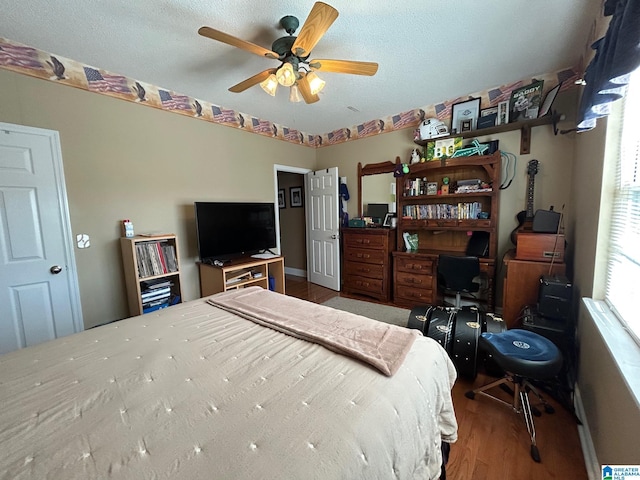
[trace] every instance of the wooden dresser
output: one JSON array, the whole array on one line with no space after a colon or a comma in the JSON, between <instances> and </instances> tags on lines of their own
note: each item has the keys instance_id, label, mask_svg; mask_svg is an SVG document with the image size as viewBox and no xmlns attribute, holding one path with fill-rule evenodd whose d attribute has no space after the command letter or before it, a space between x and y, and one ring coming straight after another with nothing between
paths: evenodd
<instances>
[{"instance_id":1,"label":"wooden dresser","mask_svg":"<svg viewBox=\"0 0 640 480\"><path fill-rule=\"evenodd\" d=\"M368 296L387 303L391 298L391 252L396 249L396 233L394 229L382 228L343 228L341 232L343 251L343 283L342 288L345 293Z\"/></svg>"},{"instance_id":2,"label":"wooden dresser","mask_svg":"<svg viewBox=\"0 0 640 480\"><path fill-rule=\"evenodd\" d=\"M422 254L402 252L393 252L394 266L394 303L405 306L411 307L422 304L435 304L437 295L437 275L436 271L437 261L437 256L428 254Z\"/></svg>"}]
</instances>

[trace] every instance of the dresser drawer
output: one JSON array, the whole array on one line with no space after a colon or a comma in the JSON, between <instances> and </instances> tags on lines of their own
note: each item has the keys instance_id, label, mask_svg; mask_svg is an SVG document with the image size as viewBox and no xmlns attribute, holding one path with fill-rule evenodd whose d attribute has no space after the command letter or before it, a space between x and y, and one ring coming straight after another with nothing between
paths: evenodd
<instances>
[{"instance_id":1,"label":"dresser drawer","mask_svg":"<svg viewBox=\"0 0 640 480\"><path fill-rule=\"evenodd\" d=\"M409 272L397 271L395 275L395 281L397 285L402 285L407 287L432 288L434 277L431 275L427 275L411 273Z\"/></svg>"},{"instance_id":2,"label":"dresser drawer","mask_svg":"<svg viewBox=\"0 0 640 480\"><path fill-rule=\"evenodd\" d=\"M344 278L344 290L348 292L382 295L384 294L384 283L382 279L368 278L356 275L352 275L346 274Z\"/></svg>"},{"instance_id":3,"label":"dresser drawer","mask_svg":"<svg viewBox=\"0 0 640 480\"><path fill-rule=\"evenodd\" d=\"M362 276L370 278L376 278L380 279L384 278L385 268L382 264L373 264L361 262L345 262L344 269L345 275L353 275Z\"/></svg>"},{"instance_id":4,"label":"dresser drawer","mask_svg":"<svg viewBox=\"0 0 640 480\"><path fill-rule=\"evenodd\" d=\"M434 260L427 258L418 258L407 256L395 256L395 270L398 272L405 272L432 275L434 272Z\"/></svg>"},{"instance_id":5,"label":"dresser drawer","mask_svg":"<svg viewBox=\"0 0 640 480\"><path fill-rule=\"evenodd\" d=\"M434 303L434 296L433 291L429 288L422 288L410 287L399 285L395 285L394 302L412 306L422 304L430 304Z\"/></svg>"},{"instance_id":6,"label":"dresser drawer","mask_svg":"<svg viewBox=\"0 0 640 480\"><path fill-rule=\"evenodd\" d=\"M344 237L344 247L361 247L375 249L386 249L387 237L379 235L356 234L352 234Z\"/></svg>"},{"instance_id":7,"label":"dresser drawer","mask_svg":"<svg viewBox=\"0 0 640 480\"><path fill-rule=\"evenodd\" d=\"M389 254L383 250L378 250L361 248L357 248L346 246L344 250L344 260L347 262L361 262L384 265L388 264Z\"/></svg>"}]
</instances>

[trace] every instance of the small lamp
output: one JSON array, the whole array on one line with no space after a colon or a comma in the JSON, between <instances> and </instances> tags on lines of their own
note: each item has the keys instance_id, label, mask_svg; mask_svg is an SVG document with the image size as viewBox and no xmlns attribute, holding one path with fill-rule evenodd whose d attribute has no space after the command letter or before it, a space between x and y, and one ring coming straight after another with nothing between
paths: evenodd
<instances>
[{"instance_id":1,"label":"small lamp","mask_svg":"<svg viewBox=\"0 0 640 480\"><path fill-rule=\"evenodd\" d=\"M278 82L275 74L270 74L264 81L259 84L265 92L272 96L275 96L278 85Z\"/></svg>"},{"instance_id":2,"label":"small lamp","mask_svg":"<svg viewBox=\"0 0 640 480\"><path fill-rule=\"evenodd\" d=\"M314 72L310 72L306 74L310 88L311 94L314 95L318 94L325 86L326 82L318 77Z\"/></svg>"},{"instance_id":3,"label":"small lamp","mask_svg":"<svg viewBox=\"0 0 640 480\"><path fill-rule=\"evenodd\" d=\"M280 85L288 87L294 85L296 81L296 75L293 67L291 63L285 62L276 72L276 76L277 80Z\"/></svg>"},{"instance_id":4,"label":"small lamp","mask_svg":"<svg viewBox=\"0 0 640 480\"><path fill-rule=\"evenodd\" d=\"M301 101L301 98L299 92L298 86L295 84L291 86L290 91L289 100L292 102L296 103Z\"/></svg>"}]
</instances>

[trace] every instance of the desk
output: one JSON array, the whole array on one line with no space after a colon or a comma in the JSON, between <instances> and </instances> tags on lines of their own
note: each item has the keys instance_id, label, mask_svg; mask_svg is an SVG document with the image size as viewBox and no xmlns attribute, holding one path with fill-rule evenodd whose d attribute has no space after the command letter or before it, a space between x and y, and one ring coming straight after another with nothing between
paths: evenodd
<instances>
[{"instance_id":1,"label":"desk","mask_svg":"<svg viewBox=\"0 0 640 480\"><path fill-rule=\"evenodd\" d=\"M505 274L503 289L503 307L502 316L508 328L521 327L520 312L525 305L534 305L538 302L539 280L542 275L565 275L565 263L554 263L526 260L519 260L515 258L515 250L510 250L504 256Z\"/></svg>"},{"instance_id":2,"label":"desk","mask_svg":"<svg viewBox=\"0 0 640 480\"><path fill-rule=\"evenodd\" d=\"M430 304L437 305L442 303L438 295L437 280L437 270L438 254L426 251L412 252L401 252L397 251L392 253L393 257L393 286L394 292L393 303L411 308L419 305ZM493 311L495 299L494 291L495 263L494 258L479 258L481 274L487 279L487 293L486 302L488 311Z\"/></svg>"}]
</instances>

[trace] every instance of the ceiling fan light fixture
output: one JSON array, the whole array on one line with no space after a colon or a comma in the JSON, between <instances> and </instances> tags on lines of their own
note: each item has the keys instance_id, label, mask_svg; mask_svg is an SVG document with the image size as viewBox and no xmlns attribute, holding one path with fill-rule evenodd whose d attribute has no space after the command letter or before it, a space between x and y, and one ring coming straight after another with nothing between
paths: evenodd
<instances>
[{"instance_id":1,"label":"ceiling fan light fixture","mask_svg":"<svg viewBox=\"0 0 640 480\"><path fill-rule=\"evenodd\" d=\"M261 88L267 93L272 96L275 96L277 89L278 85L278 81L275 74L270 74L265 80L260 83Z\"/></svg>"},{"instance_id":2,"label":"ceiling fan light fixture","mask_svg":"<svg viewBox=\"0 0 640 480\"><path fill-rule=\"evenodd\" d=\"M310 87L311 94L314 95L318 94L325 86L326 82L319 77L313 72L309 72L306 76Z\"/></svg>"},{"instance_id":3,"label":"ceiling fan light fixture","mask_svg":"<svg viewBox=\"0 0 640 480\"><path fill-rule=\"evenodd\" d=\"M291 86L289 98L290 102L296 103L301 102L302 99L300 95L298 86L295 84Z\"/></svg>"},{"instance_id":4,"label":"ceiling fan light fixture","mask_svg":"<svg viewBox=\"0 0 640 480\"><path fill-rule=\"evenodd\" d=\"M276 77L279 84L286 87L289 87L295 84L296 80L296 75L293 67L291 63L285 62L276 72Z\"/></svg>"}]
</instances>

